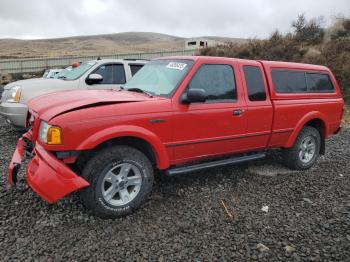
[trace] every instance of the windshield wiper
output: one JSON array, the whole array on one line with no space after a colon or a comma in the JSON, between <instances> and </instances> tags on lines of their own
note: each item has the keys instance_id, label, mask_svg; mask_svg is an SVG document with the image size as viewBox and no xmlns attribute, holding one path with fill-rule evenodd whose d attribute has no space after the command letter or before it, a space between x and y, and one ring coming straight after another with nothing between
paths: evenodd
<instances>
[{"instance_id":1,"label":"windshield wiper","mask_svg":"<svg viewBox=\"0 0 350 262\"><path fill-rule=\"evenodd\" d=\"M134 92L143 93L147 95L152 98L153 96L152 94L146 91L139 88L129 88L125 90L128 91Z\"/></svg>"},{"instance_id":2,"label":"windshield wiper","mask_svg":"<svg viewBox=\"0 0 350 262\"><path fill-rule=\"evenodd\" d=\"M65 76L59 76L58 79L63 79L63 80L68 78Z\"/></svg>"}]
</instances>

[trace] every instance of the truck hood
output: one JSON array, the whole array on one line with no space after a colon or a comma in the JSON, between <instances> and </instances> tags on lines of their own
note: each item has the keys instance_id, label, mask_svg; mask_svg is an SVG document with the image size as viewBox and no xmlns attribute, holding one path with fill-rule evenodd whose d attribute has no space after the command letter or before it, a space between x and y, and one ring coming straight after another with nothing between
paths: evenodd
<instances>
[{"instance_id":1,"label":"truck hood","mask_svg":"<svg viewBox=\"0 0 350 262\"><path fill-rule=\"evenodd\" d=\"M51 83L59 81L63 81L62 80L56 79L36 78L32 78L34 79L29 79L21 80L13 82L10 83L4 86L4 90L11 89L12 87L19 86L24 87L28 86L32 86L44 84Z\"/></svg>"},{"instance_id":2,"label":"truck hood","mask_svg":"<svg viewBox=\"0 0 350 262\"><path fill-rule=\"evenodd\" d=\"M27 103L30 110L35 112L42 120L48 121L57 116L68 112L90 107L112 104L132 102L138 102L156 99L164 99L159 97L151 98L144 94L126 91L104 90L69 90L65 91L47 94L34 98Z\"/></svg>"},{"instance_id":3,"label":"truck hood","mask_svg":"<svg viewBox=\"0 0 350 262\"><path fill-rule=\"evenodd\" d=\"M5 91L12 88L12 87L19 86L21 87L21 97L20 102L25 104L31 99L35 97L40 95L63 90L73 89L77 88L78 81L66 81L59 79L51 79L37 78L35 79L30 79L13 82L5 86L4 89Z\"/></svg>"}]
</instances>

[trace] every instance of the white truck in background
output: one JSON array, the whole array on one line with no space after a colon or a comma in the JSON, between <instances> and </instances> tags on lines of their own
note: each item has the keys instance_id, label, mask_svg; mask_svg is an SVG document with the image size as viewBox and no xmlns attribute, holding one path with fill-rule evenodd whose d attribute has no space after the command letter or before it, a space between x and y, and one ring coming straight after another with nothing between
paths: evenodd
<instances>
[{"instance_id":1,"label":"white truck in background","mask_svg":"<svg viewBox=\"0 0 350 262\"><path fill-rule=\"evenodd\" d=\"M58 91L74 89L118 89L123 85L141 68L149 61L145 60L122 59L105 59L101 60L94 60L86 62L76 63L58 73L54 79L40 78L22 80L10 83L3 87L0 108L0 114L4 116L6 121L19 128L24 128L26 125L26 120L28 109L26 103L31 99L37 96Z\"/></svg>"}]
</instances>

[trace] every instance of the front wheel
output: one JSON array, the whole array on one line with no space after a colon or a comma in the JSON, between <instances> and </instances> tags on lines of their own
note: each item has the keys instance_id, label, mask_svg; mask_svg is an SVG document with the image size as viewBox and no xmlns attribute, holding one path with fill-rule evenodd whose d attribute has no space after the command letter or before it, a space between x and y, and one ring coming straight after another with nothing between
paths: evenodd
<instances>
[{"instance_id":1,"label":"front wheel","mask_svg":"<svg viewBox=\"0 0 350 262\"><path fill-rule=\"evenodd\" d=\"M148 158L143 153L136 149L126 146L115 146L105 149L100 152L89 161L83 171L82 175L90 184L90 186L80 191L84 205L92 211L96 215L103 218L114 218L128 215L137 209L146 201L152 190L153 182L153 168Z\"/></svg>"},{"instance_id":2,"label":"front wheel","mask_svg":"<svg viewBox=\"0 0 350 262\"><path fill-rule=\"evenodd\" d=\"M314 164L319 156L321 144L321 137L319 131L313 127L309 126L305 126L300 132L292 148L284 149L283 156L285 165L291 169L300 170L305 170L311 168Z\"/></svg>"}]
</instances>

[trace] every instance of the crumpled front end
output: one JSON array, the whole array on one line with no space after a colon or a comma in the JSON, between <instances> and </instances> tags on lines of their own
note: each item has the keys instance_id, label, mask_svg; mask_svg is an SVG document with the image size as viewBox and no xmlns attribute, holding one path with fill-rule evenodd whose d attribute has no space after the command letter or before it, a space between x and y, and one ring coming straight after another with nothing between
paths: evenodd
<instances>
[{"instance_id":1,"label":"crumpled front end","mask_svg":"<svg viewBox=\"0 0 350 262\"><path fill-rule=\"evenodd\" d=\"M9 167L8 178L8 182L11 186L17 182L17 174L24 157L25 156L30 156L32 157L26 169L26 178L27 182L34 192L41 196L47 203L52 203L73 192L88 186L90 185L86 180L74 173L71 169L49 152L44 149L40 144L36 143L34 149L30 149L30 143L31 133L29 132L19 139Z\"/></svg>"},{"instance_id":2,"label":"crumpled front end","mask_svg":"<svg viewBox=\"0 0 350 262\"><path fill-rule=\"evenodd\" d=\"M72 170L50 153L45 150L44 148L37 144L34 150L35 155L27 167L26 172L26 178L30 187L47 202L52 203L73 192L88 186L90 185L85 179L75 174Z\"/></svg>"},{"instance_id":3,"label":"crumpled front end","mask_svg":"<svg viewBox=\"0 0 350 262\"><path fill-rule=\"evenodd\" d=\"M11 186L16 184L17 180L17 176L22 162L25 154L27 153L27 154L31 152L32 150L31 145L30 147L32 134L30 130L29 132L26 133L18 140L17 145L8 169L8 184Z\"/></svg>"}]
</instances>

